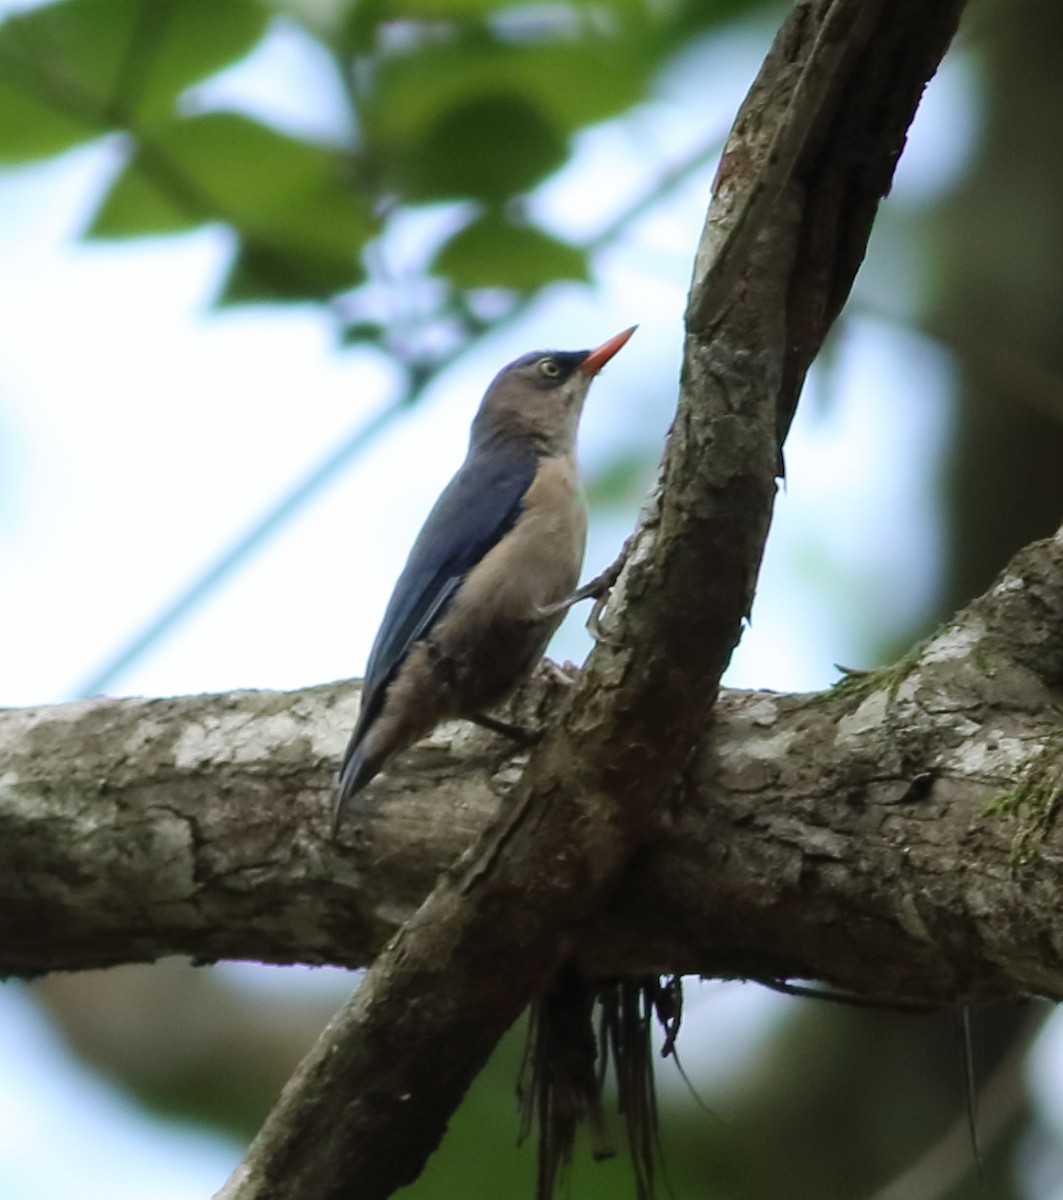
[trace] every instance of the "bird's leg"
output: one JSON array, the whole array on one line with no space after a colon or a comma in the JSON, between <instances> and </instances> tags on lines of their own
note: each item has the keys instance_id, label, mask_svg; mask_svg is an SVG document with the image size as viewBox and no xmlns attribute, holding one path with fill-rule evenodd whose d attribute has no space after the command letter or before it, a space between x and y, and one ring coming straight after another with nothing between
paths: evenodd
<instances>
[{"instance_id":1,"label":"bird's leg","mask_svg":"<svg viewBox=\"0 0 1063 1200\"><path fill-rule=\"evenodd\" d=\"M632 540L630 535L625 541L618 557L607 569L560 601L540 608L537 614L538 618L545 619L566 611L577 603L592 598L596 600L587 622L587 628L596 641L609 642L600 627L600 619L608 602L609 595L619 576L628 556Z\"/></svg>"},{"instance_id":2,"label":"bird's leg","mask_svg":"<svg viewBox=\"0 0 1063 1200\"><path fill-rule=\"evenodd\" d=\"M534 729L508 722L483 714L475 714L468 719L483 728L512 740L522 746L529 746L541 739L542 732Z\"/></svg>"},{"instance_id":3,"label":"bird's leg","mask_svg":"<svg viewBox=\"0 0 1063 1200\"><path fill-rule=\"evenodd\" d=\"M578 588L561 600L548 605L542 606L536 610L536 619L543 619L551 617L567 611L578 603L591 598L599 598L603 591L611 587L613 581L606 581L607 571ZM613 570L612 566L609 571Z\"/></svg>"},{"instance_id":4,"label":"bird's leg","mask_svg":"<svg viewBox=\"0 0 1063 1200\"><path fill-rule=\"evenodd\" d=\"M610 593L625 563L632 540L630 536L625 542L618 557L607 569L560 601L537 609L533 620L544 620L564 612L585 599L596 599L587 623L587 628L596 641L612 644L602 631L599 623ZM527 747L536 743L542 737L542 731L510 723L481 713L469 717L474 724L512 740L519 745ZM562 682L571 685L573 680L561 673Z\"/></svg>"}]
</instances>

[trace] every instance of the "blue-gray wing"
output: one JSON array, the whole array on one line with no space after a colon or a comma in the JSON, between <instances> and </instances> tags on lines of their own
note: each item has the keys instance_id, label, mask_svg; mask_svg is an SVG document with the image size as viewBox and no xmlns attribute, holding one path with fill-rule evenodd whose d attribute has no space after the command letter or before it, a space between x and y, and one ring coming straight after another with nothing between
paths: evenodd
<instances>
[{"instance_id":1,"label":"blue-gray wing","mask_svg":"<svg viewBox=\"0 0 1063 1200\"><path fill-rule=\"evenodd\" d=\"M516 522L537 469L538 457L531 445L497 445L472 453L437 500L416 540L394 590L369 657L359 719L348 748L348 759L381 707L387 687L412 645L425 636L444 612L469 571L500 541Z\"/></svg>"}]
</instances>

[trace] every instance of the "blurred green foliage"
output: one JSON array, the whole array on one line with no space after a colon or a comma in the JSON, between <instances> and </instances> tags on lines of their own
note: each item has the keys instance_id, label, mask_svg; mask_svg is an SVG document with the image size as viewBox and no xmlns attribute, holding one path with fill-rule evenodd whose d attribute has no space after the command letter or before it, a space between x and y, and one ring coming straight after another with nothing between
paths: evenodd
<instances>
[{"instance_id":1,"label":"blurred green foliage","mask_svg":"<svg viewBox=\"0 0 1063 1200\"><path fill-rule=\"evenodd\" d=\"M587 250L561 241L532 222L521 200L566 162L573 136L588 125L616 116L649 95L658 76L682 47L740 7L734 3L660 4L647 0L603 0L566 4L512 4L464 0L272 5L254 0L64 0L9 17L0 28L0 161L16 163L58 153L105 135L117 136L121 164L84 233L94 239L175 233L213 222L230 227L236 246L218 304L344 299L341 337L387 345L388 331L359 304L358 289L372 282L373 240L385 235L394 213L419 205L458 202L462 209L420 264L420 275L438 282L435 316L472 333L476 290L493 289L524 297L557 278L588 279ZM343 95L350 138L332 145L292 136L245 115L200 110L194 87L255 49L277 18L295 22L321 47Z\"/></svg>"},{"instance_id":2,"label":"blurred green foliage","mask_svg":"<svg viewBox=\"0 0 1063 1200\"><path fill-rule=\"evenodd\" d=\"M250 51L266 30L268 13L254 0L71 0L34 9L8 18L0 29L0 161L17 162L53 154L119 128L138 133L173 114L182 91Z\"/></svg>"}]
</instances>

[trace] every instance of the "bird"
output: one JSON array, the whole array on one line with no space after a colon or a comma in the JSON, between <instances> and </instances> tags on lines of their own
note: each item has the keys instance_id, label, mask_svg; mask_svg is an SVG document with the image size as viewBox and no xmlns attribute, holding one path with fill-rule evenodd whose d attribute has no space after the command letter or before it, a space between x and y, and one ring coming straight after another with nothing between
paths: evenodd
<instances>
[{"instance_id":1,"label":"bird","mask_svg":"<svg viewBox=\"0 0 1063 1200\"><path fill-rule=\"evenodd\" d=\"M586 504L575 458L578 424L591 381L635 333L635 325L588 351L534 351L506 365L490 384L473 419L466 458L429 513L394 588L367 662L359 714L340 767L334 830L338 830L350 802L393 757L448 719L467 718L498 732L519 736L520 730L487 714L510 696L537 664L569 603L584 596L574 592L582 566L587 528Z\"/></svg>"}]
</instances>

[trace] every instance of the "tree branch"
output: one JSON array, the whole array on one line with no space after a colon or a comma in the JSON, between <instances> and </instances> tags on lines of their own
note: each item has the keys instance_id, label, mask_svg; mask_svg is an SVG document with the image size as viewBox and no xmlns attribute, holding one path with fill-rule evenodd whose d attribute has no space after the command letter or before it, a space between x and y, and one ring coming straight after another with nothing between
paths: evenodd
<instances>
[{"instance_id":1,"label":"tree branch","mask_svg":"<svg viewBox=\"0 0 1063 1200\"><path fill-rule=\"evenodd\" d=\"M574 949L589 974L601 978L662 973L818 978L874 997L938 1002L1032 992L1063 998L1063 946L1051 934L1063 879L1063 828L1054 820L1063 792L1059 697L1063 682L1063 530L1021 552L991 589L909 660L811 695L723 691L671 827L632 863L612 900L580 933ZM438 876L492 822L521 763L509 744L457 723L412 750L372 788L348 847L328 842L332 765L342 748L356 691L345 684L286 694L253 692L158 701L108 699L0 715L0 972L19 975L169 956L365 965L419 905ZM519 718L551 722L563 707L562 688L545 673L520 697Z\"/></svg>"}]
</instances>

